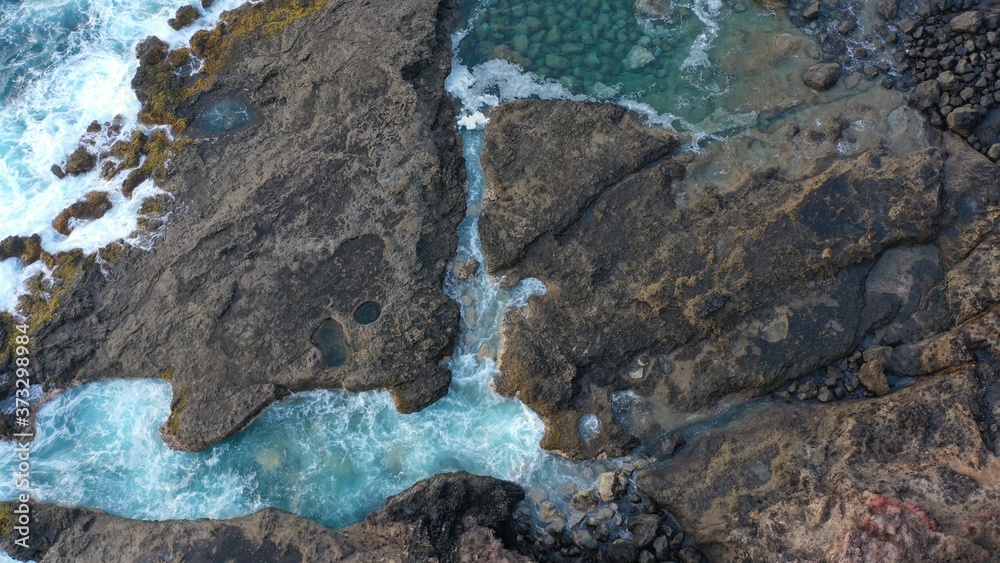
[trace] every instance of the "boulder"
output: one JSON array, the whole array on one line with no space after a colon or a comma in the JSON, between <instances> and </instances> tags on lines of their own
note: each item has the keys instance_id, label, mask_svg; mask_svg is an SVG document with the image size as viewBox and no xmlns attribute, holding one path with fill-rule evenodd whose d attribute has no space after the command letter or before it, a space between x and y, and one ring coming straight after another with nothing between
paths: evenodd
<instances>
[{"instance_id":1,"label":"boulder","mask_svg":"<svg viewBox=\"0 0 1000 563\"><path fill-rule=\"evenodd\" d=\"M957 15L950 21L949 28L956 33L961 33L972 34L977 32L981 26L984 18L984 13L980 11L968 11Z\"/></svg>"},{"instance_id":2,"label":"boulder","mask_svg":"<svg viewBox=\"0 0 1000 563\"><path fill-rule=\"evenodd\" d=\"M947 115L946 121L948 128L955 133L964 136L970 135L978 124L981 118L981 113L976 109L970 106L964 106L955 109Z\"/></svg>"},{"instance_id":3,"label":"boulder","mask_svg":"<svg viewBox=\"0 0 1000 563\"><path fill-rule=\"evenodd\" d=\"M177 10L174 17L168 20L168 25L175 30L179 30L189 26L199 19L201 14L197 8L190 5L179 7Z\"/></svg>"},{"instance_id":4,"label":"boulder","mask_svg":"<svg viewBox=\"0 0 1000 563\"><path fill-rule=\"evenodd\" d=\"M653 514L642 514L629 519L628 528L631 535L632 543L637 549L641 550L651 546L657 534L659 527L659 517Z\"/></svg>"},{"instance_id":5,"label":"boulder","mask_svg":"<svg viewBox=\"0 0 1000 563\"><path fill-rule=\"evenodd\" d=\"M106 192L88 192L82 200L71 205L60 213L51 223L53 228L58 232L64 235L68 235L74 230L70 220L95 220L101 218L113 206Z\"/></svg>"},{"instance_id":6,"label":"boulder","mask_svg":"<svg viewBox=\"0 0 1000 563\"><path fill-rule=\"evenodd\" d=\"M875 359L864 363L861 367L858 374L859 379L862 385L872 393L877 396L881 396L886 394L890 391L885 372L883 361Z\"/></svg>"},{"instance_id":7,"label":"boulder","mask_svg":"<svg viewBox=\"0 0 1000 563\"><path fill-rule=\"evenodd\" d=\"M529 560L504 548L503 541L512 542L513 508L524 496L523 490L514 483L459 472L439 475L420 482L404 492L388 499L385 507L372 513L364 522L339 530L330 530L311 520L270 508L242 517L225 520L179 520L157 521L130 520L87 509L36 503L32 508L33 523L46 531L25 549L5 540L3 546L9 554L23 560L89 562L163 560L201 561L210 553L213 561L338 561L362 563L369 561L460 561L465 553L493 561L524 562Z\"/></svg>"},{"instance_id":8,"label":"boulder","mask_svg":"<svg viewBox=\"0 0 1000 563\"><path fill-rule=\"evenodd\" d=\"M612 502L621 498L625 494L628 484L628 480L624 473L617 471L605 472L599 475L597 486L597 493L599 498L605 502Z\"/></svg>"},{"instance_id":9,"label":"boulder","mask_svg":"<svg viewBox=\"0 0 1000 563\"><path fill-rule=\"evenodd\" d=\"M805 20L810 21L816 20L820 16L821 10L821 2L814 2L810 4L803 10L802 15Z\"/></svg>"},{"instance_id":10,"label":"boulder","mask_svg":"<svg viewBox=\"0 0 1000 563\"><path fill-rule=\"evenodd\" d=\"M840 63L817 63L807 68L802 75L802 80L805 85L814 90L819 91L824 91L833 87L839 80L842 68Z\"/></svg>"},{"instance_id":11,"label":"boulder","mask_svg":"<svg viewBox=\"0 0 1000 563\"><path fill-rule=\"evenodd\" d=\"M936 106L940 98L941 88L938 81L934 80L928 80L918 84L909 95L908 100L911 105L922 111L926 111Z\"/></svg>"}]
</instances>

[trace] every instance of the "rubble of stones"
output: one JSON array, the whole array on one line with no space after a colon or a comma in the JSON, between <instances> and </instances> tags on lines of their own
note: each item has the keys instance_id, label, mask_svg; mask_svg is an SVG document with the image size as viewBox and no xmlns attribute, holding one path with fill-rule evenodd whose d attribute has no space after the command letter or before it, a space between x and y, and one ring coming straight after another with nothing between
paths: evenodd
<instances>
[{"instance_id":1,"label":"rubble of stones","mask_svg":"<svg viewBox=\"0 0 1000 563\"><path fill-rule=\"evenodd\" d=\"M994 161L1000 160L1000 112L994 111L1000 104L1000 13L976 9L980 0L935 0L912 15L901 16L897 24L900 40L907 57L906 71L910 72L917 83L909 98L910 104L925 113L932 125L940 129L947 129L963 137L974 148Z\"/></svg>"},{"instance_id":2,"label":"rubble of stones","mask_svg":"<svg viewBox=\"0 0 1000 563\"><path fill-rule=\"evenodd\" d=\"M660 510L653 501L641 493L634 485L633 474L649 465L654 460L641 456L625 456L621 466L598 474L595 487L566 492L570 499L568 505L561 508L545 498L542 491L530 496L515 513L518 551L536 561L549 562L587 561L617 563L640 563L663 562L701 563L705 559L668 513ZM677 447L684 443L671 437L669 441Z\"/></svg>"},{"instance_id":3,"label":"rubble of stones","mask_svg":"<svg viewBox=\"0 0 1000 563\"><path fill-rule=\"evenodd\" d=\"M897 390L909 383L910 379L888 377L880 354L885 347L875 347L864 352L858 351L849 357L818 371L803 377L791 383L784 389L775 393L777 397L787 402L802 401L827 403L844 399L861 399L881 396Z\"/></svg>"},{"instance_id":4,"label":"rubble of stones","mask_svg":"<svg viewBox=\"0 0 1000 563\"><path fill-rule=\"evenodd\" d=\"M789 20L820 46L824 59L823 65L839 65L839 73L847 73L847 81L856 83L861 77L877 81L881 76L881 84L887 88L905 92L917 82L899 69L900 65L905 63L902 53L895 53L894 58L888 55L898 43L898 35L888 24L898 13L897 0L879 0L876 11L881 22L873 29L865 29L856 17L861 8L859 2L804 0L792 0L787 7ZM833 80L826 88L832 87L837 81Z\"/></svg>"}]
</instances>

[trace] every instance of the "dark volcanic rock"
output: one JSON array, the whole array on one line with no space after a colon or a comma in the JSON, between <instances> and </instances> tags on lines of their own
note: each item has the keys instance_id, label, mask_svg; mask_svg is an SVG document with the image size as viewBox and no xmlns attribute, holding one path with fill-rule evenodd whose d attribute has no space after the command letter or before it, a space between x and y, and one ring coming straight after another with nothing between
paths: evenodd
<instances>
[{"instance_id":1,"label":"dark volcanic rock","mask_svg":"<svg viewBox=\"0 0 1000 563\"><path fill-rule=\"evenodd\" d=\"M463 212L464 181L451 104L442 87L450 66L449 10L430 0L408 0L394 4L274 2L246 6L228 15L229 30L251 25L274 9L286 20L304 5L316 8L284 28L269 26L265 33L226 36L230 49L205 89L176 103L178 114L190 122L222 100L234 100L252 110L253 123L203 143L181 143L162 179L162 187L175 197L163 205L173 215L153 251L125 253L118 262L87 270L72 281L54 315L38 328L34 360L52 377L49 386L63 386L106 377L167 377L175 390L171 417L162 430L176 448L202 450L239 430L271 402L292 391L326 388L390 390L400 412L417 411L446 394L451 374L440 365L453 348L459 310L441 289L445 268L457 242L455 230ZM353 316L360 303L375 301L382 311L376 322L361 325ZM161 42L146 41L139 55L164 60ZM160 99L146 91L139 98L155 110Z\"/></svg>"},{"instance_id":2,"label":"dark volcanic rock","mask_svg":"<svg viewBox=\"0 0 1000 563\"><path fill-rule=\"evenodd\" d=\"M726 396L761 395L850 353L868 330L900 309L894 297L867 293L865 278L883 250L935 236L941 212L941 156L933 150L898 159L873 153L814 169L804 182L785 182L768 173L753 175L725 196L707 194L688 204L674 191L683 170L668 155L674 143L664 131L639 124L639 117L613 106L559 102L516 102L492 112L483 153L488 199L480 226L489 268L511 281L533 275L547 284L548 293L531 301L527 315L512 313L505 327L497 390L525 401L548 423L543 447L574 457L623 454L635 441L611 418L611 394L628 389L685 414L710 409ZM579 419L593 413L601 422L597 436L585 441L576 431Z\"/></svg>"},{"instance_id":3,"label":"dark volcanic rock","mask_svg":"<svg viewBox=\"0 0 1000 563\"><path fill-rule=\"evenodd\" d=\"M804 84L810 88L817 91L822 91L830 89L838 82L842 70L840 63L819 63L809 67L803 72L802 79Z\"/></svg>"},{"instance_id":4,"label":"dark volcanic rock","mask_svg":"<svg viewBox=\"0 0 1000 563\"><path fill-rule=\"evenodd\" d=\"M950 130L960 135L966 136L972 133L981 118L980 114L976 109L966 106L957 108L948 114L946 121Z\"/></svg>"},{"instance_id":5,"label":"dark volcanic rock","mask_svg":"<svg viewBox=\"0 0 1000 563\"><path fill-rule=\"evenodd\" d=\"M112 561L223 561L293 563L309 561L428 561L457 562L471 556L491 555L490 561L526 562L525 558L506 550L500 540L509 537L513 522L511 515L514 505L525 496L521 488L514 483L462 473L442 474L418 483L408 490L387 500L386 507L373 513L362 523L334 531L308 520L272 508L248 516L226 520L133 521L91 510L43 504L33 506L34 529L45 531L32 541L33 550L20 550L5 537L0 546L15 557L43 561L107 562Z\"/></svg>"},{"instance_id":6,"label":"dark volcanic rock","mask_svg":"<svg viewBox=\"0 0 1000 563\"><path fill-rule=\"evenodd\" d=\"M53 228L58 232L64 235L69 235L72 231L70 224L70 219L91 220L95 220L103 217L112 206L107 193L103 192L88 192L81 201L74 203L60 213L52 222Z\"/></svg>"}]
</instances>

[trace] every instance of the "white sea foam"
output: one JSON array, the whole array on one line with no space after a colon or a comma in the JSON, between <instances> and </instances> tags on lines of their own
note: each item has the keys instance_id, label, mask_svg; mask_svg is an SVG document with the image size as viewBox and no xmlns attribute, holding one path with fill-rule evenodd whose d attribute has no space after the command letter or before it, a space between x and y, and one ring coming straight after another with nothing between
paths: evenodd
<instances>
[{"instance_id":1,"label":"white sea foam","mask_svg":"<svg viewBox=\"0 0 1000 563\"><path fill-rule=\"evenodd\" d=\"M7 71L19 71L5 99L0 100L0 202L0 240L11 235L41 234L44 248L51 252L81 247L88 253L132 233L141 199L157 192L149 187L139 190L134 201L126 202L118 196L123 175L110 183L101 179L98 172L58 180L50 170L52 164L62 163L75 146L91 121L108 122L118 115L124 116L124 136L134 130L139 103L129 84L137 66L133 47L147 35L156 35L175 47L184 44L195 30L210 27L222 11L242 4L242 0L219 0L194 26L177 32L165 23L184 2L176 0L93 0L85 2L28 1L0 6L0 45L18 46L28 44L48 49L43 57L18 56ZM50 223L61 211L90 191L109 192L116 207L104 217L78 229L67 238L53 230ZM26 269L0 267L0 307L12 311Z\"/></svg>"},{"instance_id":2,"label":"white sea foam","mask_svg":"<svg viewBox=\"0 0 1000 563\"><path fill-rule=\"evenodd\" d=\"M697 67L706 67L711 66L708 52L717 36L720 27L717 19L722 6L721 0L696 0L690 7L699 19L705 26L705 30L700 33L693 43L688 56L682 64L681 69L689 69Z\"/></svg>"}]
</instances>

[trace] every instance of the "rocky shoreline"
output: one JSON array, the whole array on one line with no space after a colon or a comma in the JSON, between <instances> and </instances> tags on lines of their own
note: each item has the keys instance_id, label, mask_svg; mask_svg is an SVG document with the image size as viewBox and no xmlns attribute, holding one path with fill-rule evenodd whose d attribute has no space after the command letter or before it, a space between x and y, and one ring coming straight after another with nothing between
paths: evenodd
<instances>
[{"instance_id":1,"label":"rocky shoreline","mask_svg":"<svg viewBox=\"0 0 1000 563\"><path fill-rule=\"evenodd\" d=\"M808 167L737 162L738 173L713 182L698 172L724 152L686 153L681 136L646 124L640 115L609 103L527 101L507 103L490 112L482 158L488 197L479 229L491 273L511 284L531 275L549 290L506 318L496 389L529 405L547 424L542 447L573 459L610 459L583 490L526 492L514 484L463 475L437 476L392 499L363 523L335 532L273 509L231 521L139 523L80 509L38 506L48 537L43 560L105 560L109 553L196 555L212 549L282 561L308 560L327 548L335 560L551 561L990 560L1000 549L1000 432L1000 173L998 8L989 1L879 2L855 10L845 2L777 2L822 51L801 76L813 98L760 112L750 134L786 151L809 145ZM61 264L51 299L27 298L40 343L38 358L56 389L100 378L164 376L174 388L174 404L163 434L175 447L198 451L234 434L271 402L290 392L318 388L389 389L401 413L419 410L445 394L451 375L442 366L457 334L458 309L441 288L461 214L464 181L451 101L441 87L449 66L451 4L410 0L389 8L358 3L279 2L228 15L223 25L192 40L193 55L211 61L196 73L190 56L150 39L138 53L143 62L136 80L147 124L172 125L186 137L136 137L106 155L73 154L59 174L105 165L109 175L132 168L133 182L153 177L173 196L150 205L171 219L155 250L48 256L35 237L3 240L1 254ZM892 138L843 151L863 115L896 122L908 103L928 119L901 151ZM58 220L64 230L106 206L93 195ZM888 108L864 106L869 95L856 89L861 78L881 83ZM753 401L754 409L706 430L696 426ZM239 113L222 117L240 125L218 132L208 110ZM821 124L806 108L835 98ZM89 133L114 139L112 122ZM357 50L359 36L379 48Z\"/></svg>"}]
</instances>

